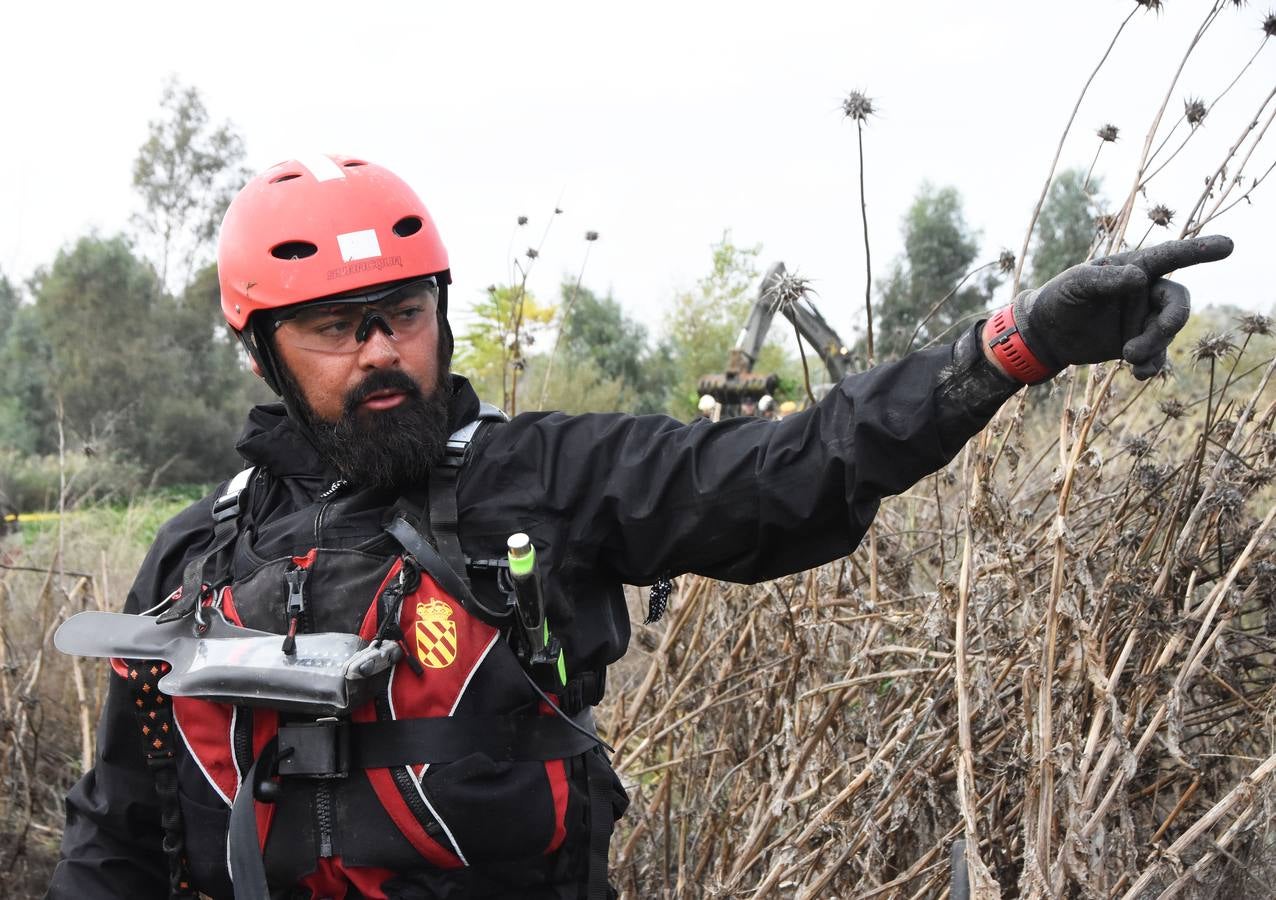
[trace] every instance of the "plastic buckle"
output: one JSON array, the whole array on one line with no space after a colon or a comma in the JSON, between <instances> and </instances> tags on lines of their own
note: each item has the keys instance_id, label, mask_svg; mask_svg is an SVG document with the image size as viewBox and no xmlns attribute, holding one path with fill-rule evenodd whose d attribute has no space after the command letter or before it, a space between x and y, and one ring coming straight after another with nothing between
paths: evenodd
<instances>
[{"instance_id":1,"label":"plastic buckle","mask_svg":"<svg viewBox=\"0 0 1276 900\"><path fill-rule=\"evenodd\" d=\"M297 723L280 726L278 730L278 761L277 770L279 775L322 779L345 778L349 773L349 722L331 717L325 717L310 723Z\"/></svg>"},{"instance_id":2,"label":"plastic buckle","mask_svg":"<svg viewBox=\"0 0 1276 900\"><path fill-rule=\"evenodd\" d=\"M214 502L212 509L212 518L216 524L229 519L237 517L239 512L239 493L231 493L218 498Z\"/></svg>"}]
</instances>

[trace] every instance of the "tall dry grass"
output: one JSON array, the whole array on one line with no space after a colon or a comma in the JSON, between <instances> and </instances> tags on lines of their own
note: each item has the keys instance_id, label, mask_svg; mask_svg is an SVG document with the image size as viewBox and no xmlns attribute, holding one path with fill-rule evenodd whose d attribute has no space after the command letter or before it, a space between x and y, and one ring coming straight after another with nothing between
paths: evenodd
<instances>
[{"instance_id":1,"label":"tall dry grass","mask_svg":"<svg viewBox=\"0 0 1276 900\"><path fill-rule=\"evenodd\" d=\"M100 661L69 658L53 649L52 634L67 616L86 609L119 610L156 527L190 501L180 497L141 499L123 508L67 506L61 518L25 526L22 531L0 536L0 896L16 899L43 897L57 854L64 818L63 801L68 789L93 761L96 722L105 692L107 669Z\"/></svg>"},{"instance_id":2,"label":"tall dry grass","mask_svg":"<svg viewBox=\"0 0 1276 900\"><path fill-rule=\"evenodd\" d=\"M879 578L872 579L866 554L769 584L736 587L685 576L665 621L639 631L624 680L615 677L602 721L634 800L612 860L626 897L948 897L951 844L964 840L976 897L1270 897L1276 880L1276 674L1275 395L1273 343L1259 335L1240 356L1212 336L1198 342L1199 365L1220 370L1208 396L1183 397L1174 382L1142 386L1113 366L1080 371L1010 406L951 466L886 504L878 519Z\"/></svg>"}]
</instances>

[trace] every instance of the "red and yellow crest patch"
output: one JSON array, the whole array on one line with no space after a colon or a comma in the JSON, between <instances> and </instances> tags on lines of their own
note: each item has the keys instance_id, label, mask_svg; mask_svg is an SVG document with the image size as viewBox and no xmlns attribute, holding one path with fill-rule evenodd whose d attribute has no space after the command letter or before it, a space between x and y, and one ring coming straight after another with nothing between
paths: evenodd
<instances>
[{"instance_id":1,"label":"red and yellow crest patch","mask_svg":"<svg viewBox=\"0 0 1276 900\"><path fill-rule=\"evenodd\" d=\"M417 618L415 625L415 649L418 660L427 668L440 669L450 666L456 658L458 647L457 630L452 608L448 604L432 598L428 603L418 603L416 610Z\"/></svg>"}]
</instances>

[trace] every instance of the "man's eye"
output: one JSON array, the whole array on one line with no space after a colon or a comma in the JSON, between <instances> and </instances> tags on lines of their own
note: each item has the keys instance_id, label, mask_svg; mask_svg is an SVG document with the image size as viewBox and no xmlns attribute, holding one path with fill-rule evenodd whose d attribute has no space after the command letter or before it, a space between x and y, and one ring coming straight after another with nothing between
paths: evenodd
<instances>
[{"instance_id":1,"label":"man's eye","mask_svg":"<svg viewBox=\"0 0 1276 900\"><path fill-rule=\"evenodd\" d=\"M343 318L323 320L316 322L313 329L317 334L325 336L338 336L343 335L354 327L352 322L348 319Z\"/></svg>"},{"instance_id":2,"label":"man's eye","mask_svg":"<svg viewBox=\"0 0 1276 900\"><path fill-rule=\"evenodd\" d=\"M397 308L392 311L390 315L392 320L398 322L410 322L425 312L425 307L422 305L411 305Z\"/></svg>"}]
</instances>

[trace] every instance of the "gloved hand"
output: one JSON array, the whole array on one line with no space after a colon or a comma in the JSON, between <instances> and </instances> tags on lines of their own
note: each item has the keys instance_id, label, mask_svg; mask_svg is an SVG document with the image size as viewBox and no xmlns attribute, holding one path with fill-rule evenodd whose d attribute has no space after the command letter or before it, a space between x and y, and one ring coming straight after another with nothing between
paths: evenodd
<instances>
[{"instance_id":1,"label":"gloved hand","mask_svg":"<svg viewBox=\"0 0 1276 900\"><path fill-rule=\"evenodd\" d=\"M1217 235L1185 240L1173 240L1143 249L1120 253L1068 268L1038 289L1022 292L1012 304L1014 323L1029 351L1054 373L1071 364L1095 363L1120 358L1132 364L1134 376L1142 381L1158 373L1165 364L1168 344L1188 320L1190 309L1188 289L1164 276L1187 266L1224 259L1232 252L1233 242L1227 237Z\"/></svg>"}]
</instances>

